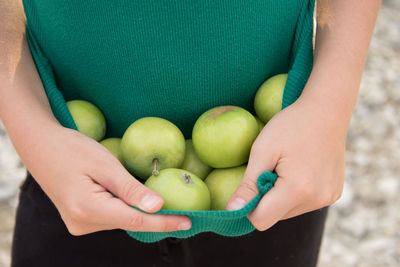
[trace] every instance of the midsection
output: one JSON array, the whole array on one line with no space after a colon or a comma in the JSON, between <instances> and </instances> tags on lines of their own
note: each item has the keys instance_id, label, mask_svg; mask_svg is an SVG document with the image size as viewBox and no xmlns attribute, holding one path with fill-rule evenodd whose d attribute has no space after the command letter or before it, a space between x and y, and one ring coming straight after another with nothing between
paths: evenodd
<instances>
[{"instance_id":1,"label":"midsection","mask_svg":"<svg viewBox=\"0 0 400 267\"><path fill-rule=\"evenodd\" d=\"M272 75L288 71L289 57L296 24L303 0L284 1L280 0L226 1L213 0L159 1L90 0L86 1L76 0L67 1L55 0L24 1L28 24L53 68L58 87L66 100L83 99L93 102L104 112L108 123L108 136L121 136L126 128L136 119L147 116L158 116L169 120L177 125L188 139L191 135L191 130L198 116L211 107L222 105L237 105L252 111L255 92L262 82Z\"/></svg>"}]
</instances>

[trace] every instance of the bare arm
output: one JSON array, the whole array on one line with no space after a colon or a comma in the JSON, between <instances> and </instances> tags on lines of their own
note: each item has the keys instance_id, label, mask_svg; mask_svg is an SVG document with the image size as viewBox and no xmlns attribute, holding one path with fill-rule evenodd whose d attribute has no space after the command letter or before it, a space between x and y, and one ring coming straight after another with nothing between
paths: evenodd
<instances>
[{"instance_id":1,"label":"bare arm","mask_svg":"<svg viewBox=\"0 0 400 267\"><path fill-rule=\"evenodd\" d=\"M147 212L154 212L160 209L163 204L162 198L144 186L127 172L115 157L110 154L102 145L78 132L61 126L53 115L39 75L37 71L26 40L25 31L24 15L20 2L0 0L0 116L15 147L21 159L57 208L70 233L76 235L80 235L102 230L118 228L135 231L169 231L184 230L190 228L190 220L184 216L162 215L149 215L132 208L126 204L138 207ZM108 191L112 192L120 198L114 198ZM187 223L183 228L181 223Z\"/></svg>"},{"instance_id":2,"label":"bare arm","mask_svg":"<svg viewBox=\"0 0 400 267\"><path fill-rule=\"evenodd\" d=\"M34 140L44 136L46 132L51 132L53 128L61 127L53 115L42 84L33 61L26 39L25 32L25 18L20 1L8 1L0 0L0 50L2 53L0 55L0 116L15 147L26 165L33 168L30 163L32 156L30 154L37 143Z\"/></svg>"},{"instance_id":3,"label":"bare arm","mask_svg":"<svg viewBox=\"0 0 400 267\"><path fill-rule=\"evenodd\" d=\"M337 119L349 121L357 100L359 86L378 12L381 0L318 0L318 10L319 16L316 37L316 47L313 70L308 83L302 95L303 98L313 98L314 103L321 103L320 108L332 109L334 114L340 113L340 115L334 115Z\"/></svg>"}]
</instances>

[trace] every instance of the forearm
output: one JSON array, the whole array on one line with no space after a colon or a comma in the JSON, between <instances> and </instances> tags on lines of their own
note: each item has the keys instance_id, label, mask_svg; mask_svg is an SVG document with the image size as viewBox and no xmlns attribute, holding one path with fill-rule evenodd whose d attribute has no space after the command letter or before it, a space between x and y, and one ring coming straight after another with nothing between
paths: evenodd
<instances>
[{"instance_id":1,"label":"forearm","mask_svg":"<svg viewBox=\"0 0 400 267\"><path fill-rule=\"evenodd\" d=\"M12 6L4 0L0 0L0 51L3 51L0 55L0 116L17 151L23 160L28 160L33 150L38 151L40 142L37 141L45 138L47 131L60 126L53 115L42 84L31 55L25 36L25 27L22 9L16 5Z\"/></svg>"},{"instance_id":2,"label":"forearm","mask_svg":"<svg viewBox=\"0 0 400 267\"><path fill-rule=\"evenodd\" d=\"M328 119L343 122L344 128L347 128L350 119L357 100L359 86L363 70L380 3L379 0L368 1L352 0L322 0L318 2L320 8L316 38L316 43L313 69L308 82L300 99L305 100L319 110L321 115Z\"/></svg>"}]
</instances>

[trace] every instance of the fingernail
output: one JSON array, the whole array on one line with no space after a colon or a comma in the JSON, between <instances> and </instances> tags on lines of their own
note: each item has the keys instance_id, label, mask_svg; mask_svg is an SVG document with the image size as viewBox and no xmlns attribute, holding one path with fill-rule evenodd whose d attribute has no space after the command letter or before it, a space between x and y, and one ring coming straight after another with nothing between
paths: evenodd
<instances>
[{"instance_id":1,"label":"fingernail","mask_svg":"<svg viewBox=\"0 0 400 267\"><path fill-rule=\"evenodd\" d=\"M230 204L228 204L227 209L229 211L238 210L244 207L246 203L244 200L240 198L238 198L234 199L231 203L230 201Z\"/></svg>"},{"instance_id":2,"label":"fingernail","mask_svg":"<svg viewBox=\"0 0 400 267\"><path fill-rule=\"evenodd\" d=\"M180 231L181 230L189 230L191 227L191 222L189 221L185 221L181 223L180 223L178 227Z\"/></svg>"},{"instance_id":3,"label":"fingernail","mask_svg":"<svg viewBox=\"0 0 400 267\"><path fill-rule=\"evenodd\" d=\"M141 208L146 210L150 210L156 207L161 200L160 197L157 196L153 194L147 194L142 198L141 205L142 206Z\"/></svg>"}]
</instances>

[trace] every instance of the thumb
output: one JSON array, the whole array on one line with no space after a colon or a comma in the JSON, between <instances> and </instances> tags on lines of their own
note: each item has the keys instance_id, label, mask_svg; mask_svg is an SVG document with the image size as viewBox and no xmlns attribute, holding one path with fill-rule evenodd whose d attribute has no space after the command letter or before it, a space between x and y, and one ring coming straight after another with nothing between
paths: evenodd
<instances>
[{"instance_id":1,"label":"thumb","mask_svg":"<svg viewBox=\"0 0 400 267\"><path fill-rule=\"evenodd\" d=\"M265 150L258 152L252 152L250 155L248 164L242 180L240 184L228 203L227 206L227 210L230 211L241 209L255 197L259 194L259 190L257 184L257 180L260 175L264 172L269 171L274 171L278 157L274 156L274 154L270 151L266 152Z\"/></svg>"},{"instance_id":2,"label":"thumb","mask_svg":"<svg viewBox=\"0 0 400 267\"><path fill-rule=\"evenodd\" d=\"M136 179L118 162L111 167L101 168L101 172L99 172L96 178L97 182L99 183L126 203L133 206L137 207L144 211L149 212L156 212L162 208L164 201L162 197L158 194L148 188Z\"/></svg>"}]
</instances>

